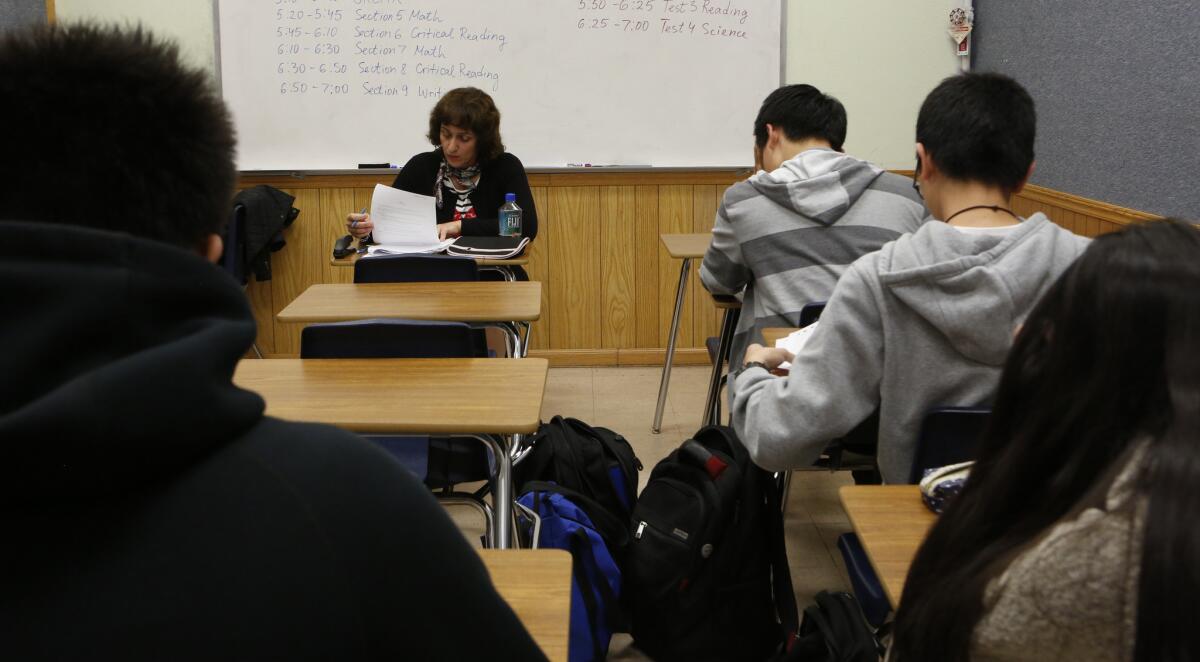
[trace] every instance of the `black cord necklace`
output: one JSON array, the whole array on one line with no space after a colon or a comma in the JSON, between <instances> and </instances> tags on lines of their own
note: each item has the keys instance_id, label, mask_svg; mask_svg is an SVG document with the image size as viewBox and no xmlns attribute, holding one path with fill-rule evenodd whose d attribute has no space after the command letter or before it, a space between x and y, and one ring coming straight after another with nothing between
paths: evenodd
<instances>
[{"instance_id":1,"label":"black cord necklace","mask_svg":"<svg viewBox=\"0 0 1200 662\"><path fill-rule=\"evenodd\" d=\"M1020 217L1011 210L997 205L975 205L960 210L949 216L944 222L948 223L957 216L965 212L978 209L988 209L997 212L1004 212L1014 217L1019 222L1021 221Z\"/></svg>"}]
</instances>

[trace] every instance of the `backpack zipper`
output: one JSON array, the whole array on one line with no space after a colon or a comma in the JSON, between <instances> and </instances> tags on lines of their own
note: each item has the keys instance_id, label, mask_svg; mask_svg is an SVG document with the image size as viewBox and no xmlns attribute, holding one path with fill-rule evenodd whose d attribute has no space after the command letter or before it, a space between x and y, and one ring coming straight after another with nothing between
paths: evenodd
<instances>
[{"instance_id":1,"label":"backpack zipper","mask_svg":"<svg viewBox=\"0 0 1200 662\"><path fill-rule=\"evenodd\" d=\"M642 537L647 524L645 521L640 521L634 534L634 538L640 540Z\"/></svg>"}]
</instances>

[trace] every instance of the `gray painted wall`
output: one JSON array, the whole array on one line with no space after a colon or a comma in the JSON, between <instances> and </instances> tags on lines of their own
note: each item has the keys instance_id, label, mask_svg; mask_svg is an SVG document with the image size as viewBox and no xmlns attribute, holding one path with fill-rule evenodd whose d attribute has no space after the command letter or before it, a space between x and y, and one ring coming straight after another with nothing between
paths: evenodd
<instances>
[{"instance_id":1,"label":"gray painted wall","mask_svg":"<svg viewBox=\"0 0 1200 662\"><path fill-rule=\"evenodd\" d=\"M997 71L1014 77L1031 91L1038 109L1037 167L1033 183L1074 194L1153 213L1200 219L1200 5L1193 0L975 0L977 27L974 62L975 71Z\"/></svg>"},{"instance_id":2,"label":"gray painted wall","mask_svg":"<svg viewBox=\"0 0 1200 662\"><path fill-rule=\"evenodd\" d=\"M46 20L46 7L45 0L0 0L0 32L33 24L44 24Z\"/></svg>"}]
</instances>

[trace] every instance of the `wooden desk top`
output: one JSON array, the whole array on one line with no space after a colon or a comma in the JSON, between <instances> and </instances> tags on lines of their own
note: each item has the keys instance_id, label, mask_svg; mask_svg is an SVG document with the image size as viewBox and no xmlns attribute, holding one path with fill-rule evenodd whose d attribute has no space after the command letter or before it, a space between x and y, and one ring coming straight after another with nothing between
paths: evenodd
<instances>
[{"instance_id":1,"label":"wooden desk top","mask_svg":"<svg viewBox=\"0 0 1200 662\"><path fill-rule=\"evenodd\" d=\"M703 257L712 239L711 231L704 233L678 234L660 234L660 239L670 256L677 259L690 258L699 258Z\"/></svg>"},{"instance_id":2,"label":"wooden desk top","mask_svg":"<svg viewBox=\"0 0 1200 662\"><path fill-rule=\"evenodd\" d=\"M936 520L936 516L922 503L918 486L912 485L854 485L841 487L839 493L842 504L864 548L893 608L898 604L909 568L929 529Z\"/></svg>"},{"instance_id":3,"label":"wooden desk top","mask_svg":"<svg viewBox=\"0 0 1200 662\"><path fill-rule=\"evenodd\" d=\"M368 284L313 284L277 315L281 322L332 322L376 318L393 318L471 322L532 321L539 319L541 304L541 282L480 281L474 282L390 283Z\"/></svg>"},{"instance_id":4,"label":"wooden desk top","mask_svg":"<svg viewBox=\"0 0 1200 662\"><path fill-rule=\"evenodd\" d=\"M551 662L566 662L568 658L568 645L572 568L572 560L568 551L555 549L519 550L480 549L480 554L498 593L505 600Z\"/></svg>"},{"instance_id":5,"label":"wooden desk top","mask_svg":"<svg viewBox=\"0 0 1200 662\"><path fill-rule=\"evenodd\" d=\"M772 328L763 328L764 345L768 347L775 347L776 341L789 335L799 329L794 327L776 327Z\"/></svg>"},{"instance_id":6,"label":"wooden desk top","mask_svg":"<svg viewBox=\"0 0 1200 662\"><path fill-rule=\"evenodd\" d=\"M476 258L475 260L478 266L526 266L529 262L529 257L516 257L509 259ZM362 257L356 252L344 258L330 258L330 265L337 267L351 267Z\"/></svg>"},{"instance_id":7,"label":"wooden desk top","mask_svg":"<svg viewBox=\"0 0 1200 662\"><path fill-rule=\"evenodd\" d=\"M548 370L548 360L534 358L506 359L243 359L234 373L234 384L260 394L266 402L266 414L283 419L331 424L358 433L393 434L530 434L537 430Z\"/></svg>"}]
</instances>

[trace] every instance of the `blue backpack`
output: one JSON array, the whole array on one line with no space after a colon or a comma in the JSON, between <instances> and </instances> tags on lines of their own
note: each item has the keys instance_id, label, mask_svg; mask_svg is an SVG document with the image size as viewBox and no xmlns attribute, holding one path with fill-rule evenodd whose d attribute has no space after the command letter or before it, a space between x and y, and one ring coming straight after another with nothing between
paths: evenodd
<instances>
[{"instance_id":1,"label":"blue backpack","mask_svg":"<svg viewBox=\"0 0 1200 662\"><path fill-rule=\"evenodd\" d=\"M569 662L604 661L613 631L627 631L627 617L620 603L622 591L621 569L629 542L629 516L636 498L638 472L643 467L626 440L616 432L557 415L534 435L532 452L515 468L517 484L522 486L519 502L540 515L539 547L565 549L573 555L573 577L569 651Z\"/></svg>"},{"instance_id":2,"label":"blue backpack","mask_svg":"<svg viewBox=\"0 0 1200 662\"><path fill-rule=\"evenodd\" d=\"M611 549L623 550L628 544L628 527L590 499L577 492L552 483L535 481L526 484L519 502L537 513L541 519L538 547L563 549L571 553L573 571L569 639L569 662L602 662L605 658L613 632L625 629L626 618L621 606L621 571Z\"/></svg>"}]
</instances>

